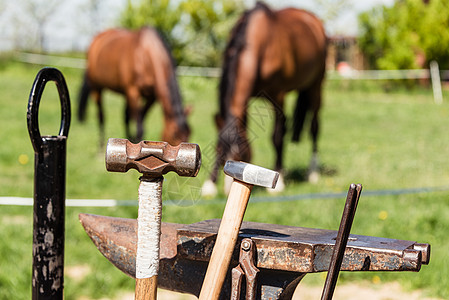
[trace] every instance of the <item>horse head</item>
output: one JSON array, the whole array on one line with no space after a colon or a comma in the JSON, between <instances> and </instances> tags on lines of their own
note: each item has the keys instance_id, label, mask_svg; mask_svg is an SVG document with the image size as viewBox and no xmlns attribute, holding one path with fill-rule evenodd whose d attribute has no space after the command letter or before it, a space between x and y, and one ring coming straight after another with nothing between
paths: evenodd
<instances>
[{"instance_id":1,"label":"horse head","mask_svg":"<svg viewBox=\"0 0 449 300\"><path fill-rule=\"evenodd\" d=\"M219 131L219 139L217 145L218 158L219 156L221 161L223 165L225 161L230 159L232 160L249 162L251 159L251 150L246 128L246 121L230 115L229 114Z\"/></svg>"},{"instance_id":2,"label":"horse head","mask_svg":"<svg viewBox=\"0 0 449 300\"><path fill-rule=\"evenodd\" d=\"M183 142L188 142L190 135L190 127L187 121L187 117L190 113L191 109L190 107L186 107L181 114L176 117L170 118L171 117L166 118L164 128L162 132L162 140L167 142L171 145L178 145Z\"/></svg>"},{"instance_id":3,"label":"horse head","mask_svg":"<svg viewBox=\"0 0 449 300\"><path fill-rule=\"evenodd\" d=\"M167 142L171 145L177 145L181 143L182 142L187 142L189 139L191 131L189 126L188 126L187 122L180 123L178 120L167 120L166 119L164 128L162 134L162 140Z\"/></svg>"}]
</instances>

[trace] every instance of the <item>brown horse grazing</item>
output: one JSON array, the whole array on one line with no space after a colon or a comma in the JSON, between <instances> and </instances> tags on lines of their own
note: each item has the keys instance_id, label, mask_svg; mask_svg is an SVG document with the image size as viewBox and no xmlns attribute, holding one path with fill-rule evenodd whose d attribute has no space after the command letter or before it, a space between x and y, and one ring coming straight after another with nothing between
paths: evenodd
<instances>
[{"instance_id":1,"label":"brown horse grazing","mask_svg":"<svg viewBox=\"0 0 449 300\"><path fill-rule=\"evenodd\" d=\"M311 112L311 132L313 143L312 171L317 171L317 142L319 122L318 115L321 104L321 87L325 72L325 64L327 48L327 40L322 24L319 19L310 13L299 9L289 8L274 11L259 1L254 8L245 12L234 27L224 55L224 61L219 91L220 109L216 119L219 130L216 161L210 179L203 187L203 195L216 193L215 184L218 170L227 159L250 161L251 157L250 146L246 130L248 121L247 110L250 97L259 97L263 94L275 107L275 124L272 139L277 155L275 170L282 170L283 139L286 132L286 118L284 112L284 97L287 92L294 90L298 92L297 104L294 112L293 133L293 140L298 142L307 112Z\"/></svg>"},{"instance_id":2,"label":"brown horse grazing","mask_svg":"<svg viewBox=\"0 0 449 300\"><path fill-rule=\"evenodd\" d=\"M144 117L156 98L160 100L165 118L165 124L162 136L163 140L175 145L188 140L190 131L183 108L181 96L176 78L173 60L164 42L155 29L146 27L136 31L130 31L122 29L113 29L104 32L95 37L88 51L87 58L87 68L80 94L78 116L79 121L84 120L88 96L92 92L98 107L98 116L100 128L100 144L103 145L104 135L104 119L102 103L102 90L106 88L124 95L126 100L125 121L125 126L127 137L135 141L141 141L144 132L143 125ZM135 138L131 137L129 126L130 118L137 123L137 130ZM141 103L142 97L146 102Z\"/></svg>"}]
</instances>

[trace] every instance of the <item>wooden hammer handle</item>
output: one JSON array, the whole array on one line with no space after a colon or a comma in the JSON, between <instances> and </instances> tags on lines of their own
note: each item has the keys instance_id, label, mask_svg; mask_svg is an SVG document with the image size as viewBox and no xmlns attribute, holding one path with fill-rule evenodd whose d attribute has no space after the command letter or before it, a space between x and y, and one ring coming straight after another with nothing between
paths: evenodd
<instances>
[{"instance_id":1,"label":"wooden hammer handle","mask_svg":"<svg viewBox=\"0 0 449 300\"><path fill-rule=\"evenodd\" d=\"M157 275L149 278L140 279L136 279L135 294L135 300L152 299L157 299Z\"/></svg>"},{"instance_id":2,"label":"wooden hammer handle","mask_svg":"<svg viewBox=\"0 0 449 300\"><path fill-rule=\"evenodd\" d=\"M252 186L243 182L235 180L232 184L219 229L216 240L199 297L199 300L211 300L218 299L226 276L238 236L250 195Z\"/></svg>"}]
</instances>

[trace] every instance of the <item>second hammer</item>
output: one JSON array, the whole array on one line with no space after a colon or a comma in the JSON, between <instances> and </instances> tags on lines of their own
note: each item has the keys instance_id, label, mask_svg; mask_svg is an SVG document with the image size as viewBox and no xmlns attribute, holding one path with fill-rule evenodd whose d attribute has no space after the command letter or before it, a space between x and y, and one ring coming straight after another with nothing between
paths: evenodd
<instances>
[{"instance_id":1,"label":"second hammer","mask_svg":"<svg viewBox=\"0 0 449 300\"><path fill-rule=\"evenodd\" d=\"M136 261L136 290L135 299L157 299L157 277L159 266L159 258L162 206L162 189L163 175L171 171L175 172L181 176L195 177L201 167L201 153L198 145L189 143L182 143L177 146L172 146L165 142L157 142L143 141L137 144L133 144L125 139L109 139L106 152L106 167L109 172L127 172L131 167L141 172L139 191L138 234Z\"/></svg>"}]
</instances>

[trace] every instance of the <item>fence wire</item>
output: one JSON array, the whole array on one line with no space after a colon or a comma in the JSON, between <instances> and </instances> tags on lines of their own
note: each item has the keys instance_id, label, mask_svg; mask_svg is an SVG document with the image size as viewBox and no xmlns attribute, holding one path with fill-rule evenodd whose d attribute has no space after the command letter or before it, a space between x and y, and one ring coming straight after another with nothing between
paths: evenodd
<instances>
[{"instance_id":1,"label":"fence wire","mask_svg":"<svg viewBox=\"0 0 449 300\"><path fill-rule=\"evenodd\" d=\"M431 78L431 73L429 69L386 70L360 70L351 69L341 72L331 70L327 71L327 79L333 80L338 79L361 80L387 80L410 79L427 79ZM84 69L86 65L86 60L82 58L78 58L64 57L52 55L46 55L30 53L18 52L14 58L18 61L32 64L47 65L58 67L67 67L71 68ZM209 77L213 78L220 77L221 73L221 68L198 67L183 66L177 66L177 74L180 76L205 77ZM440 75L442 79L449 79L449 70L440 70Z\"/></svg>"},{"instance_id":2,"label":"fence wire","mask_svg":"<svg viewBox=\"0 0 449 300\"><path fill-rule=\"evenodd\" d=\"M264 203L291 202L318 199L345 199L347 192L343 191L342 192L326 193L313 193L278 196L262 196L264 197L254 196L250 198L250 203ZM364 197L371 197L392 196L412 194L418 194L440 192L444 192L449 191L449 186L438 186L434 187L429 187L407 188L397 189L371 190L363 191L362 193ZM110 207L133 206L138 206L138 200L96 199L66 199L66 207ZM190 199L168 200L163 200L164 205L169 206L184 206L225 204L226 198L217 198L215 199ZM0 197L0 205L25 206L33 206L33 198L19 197Z\"/></svg>"}]
</instances>

